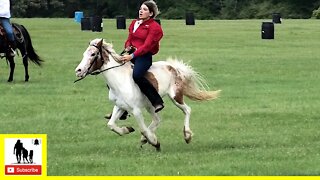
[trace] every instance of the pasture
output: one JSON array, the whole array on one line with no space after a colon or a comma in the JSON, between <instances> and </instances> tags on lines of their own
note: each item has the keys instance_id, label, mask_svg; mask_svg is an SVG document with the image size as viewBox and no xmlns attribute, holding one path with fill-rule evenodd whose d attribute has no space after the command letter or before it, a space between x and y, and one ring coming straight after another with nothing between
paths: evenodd
<instances>
[{"instance_id":1,"label":"pasture","mask_svg":"<svg viewBox=\"0 0 320 180\"><path fill-rule=\"evenodd\" d=\"M319 48L320 20L284 20L282 24L275 24L275 40L261 40L261 22L271 20L226 20L196 21L196 26L186 26L184 20L161 20L165 35L161 43L161 50L154 60L162 60L169 56L177 57L187 62L205 77L211 90L222 90L221 97L214 101L200 103L187 100L192 109L190 126L194 134L191 144L185 144L183 137L183 113L165 98L165 109L161 112L162 122L156 134L161 142L162 151L157 153L151 145L146 145L140 150L140 131L124 136L119 136L111 131L106 126L104 115L112 110L112 105L107 99L108 92L102 76L90 76L76 84L72 83L76 79L74 70L82 58L82 54L88 46L89 40L101 37L112 43L117 52L121 52L128 30L117 30L115 19L104 19L104 29L102 33L80 30L80 25L70 19L33 19L12 19L12 22L22 23L29 31L36 51L45 60L42 69L31 63L29 69L30 79L28 83L24 83L24 71L21 57L15 57L16 67L13 83L7 83L9 68L4 59L0 60L0 134L13 133L48 134L48 176L91 175L229 175L320 175L320 124L319 120L320 98L319 94L320 86L320 53ZM130 117L127 121L118 121L119 125L130 125L138 130L134 117Z\"/></svg>"}]
</instances>

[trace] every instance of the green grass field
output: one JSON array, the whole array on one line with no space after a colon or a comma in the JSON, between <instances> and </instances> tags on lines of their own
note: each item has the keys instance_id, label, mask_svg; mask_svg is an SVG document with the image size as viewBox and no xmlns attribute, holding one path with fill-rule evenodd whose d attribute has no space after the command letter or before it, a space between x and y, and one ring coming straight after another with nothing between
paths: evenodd
<instances>
[{"instance_id":1,"label":"green grass field","mask_svg":"<svg viewBox=\"0 0 320 180\"><path fill-rule=\"evenodd\" d=\"M108 92L102 76L92 76L74 84L75 76L74 70L80 61L90 39L103 38L112 43L117 52L121 52L127 35L127 30L117 30L115 19L104 19L104 28L102 33L79 30L81 26L72 19L13 19L12 21L25 25L31 35L34 47L45 62L42 68L30 64L30 82L24 83L24 71L21 57L16 58L16 69L13 83L7 83L9 67L3 58L0 62L0 133L39 133L48 135L48 176L73 175L320 175L320 124L319 120L320 98L319 94L320 86L320 53L319 48L320 20L284 20L282 24L275 24L275 40L261 40L261 23L268 20L226 20L196 21L196 26L186 26L184 20L161 20L165 35L161 43L161 49L158 55L154 57L155 62L170 56L180 58L187 62L204 76L212 90L222 89L222 94L218 100L200 103L187 100L188 104L192 107L191 128L194 134L191 144L185 144L183 137L183 114L165 97L166 107L161 113L162 122L157 132L163 150L157 153L149 144L140 149L140 133L137 131L129 135L120 137L108 129L103 116L113 108L107 98ZM131 125L138 131L138 126L132 116L126 121L120 121L120 125Z\"/></svg>"}]
</instances>

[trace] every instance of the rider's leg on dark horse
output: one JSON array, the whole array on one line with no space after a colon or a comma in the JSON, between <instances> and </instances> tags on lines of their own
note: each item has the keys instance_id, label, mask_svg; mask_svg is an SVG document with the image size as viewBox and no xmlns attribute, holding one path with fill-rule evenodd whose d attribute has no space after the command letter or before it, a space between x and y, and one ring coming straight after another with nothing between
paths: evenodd
<instances>
[{"instance_id":1,"label":"rider's leg on dark horse","mask_svg":"<svg viewBox=\"0 0 320 180\"><path fill-rule=\"evenodd\" d=\"M8 41L8 52L7 50L8 55L13 57L14 56L16 55L15 48L16 50L16 44L15 40L12 26L10 22L10 19L8 18L0 18L2 25L6 33Z\"/></svg>"},{"instance_id":2,"label":"rider's leg on dark horse","mask_svg":"<svg viewBox=\"0 0 320 180\"><path fill-rule=\"evenodd\" d=\"M9 41L9 47L10 53L13 53L13 55L11 54L13 56L17 55L16 54L15 50L17 47L16 48L16 43L14 39L13 41Z\"/></svg>"}]
</instances>

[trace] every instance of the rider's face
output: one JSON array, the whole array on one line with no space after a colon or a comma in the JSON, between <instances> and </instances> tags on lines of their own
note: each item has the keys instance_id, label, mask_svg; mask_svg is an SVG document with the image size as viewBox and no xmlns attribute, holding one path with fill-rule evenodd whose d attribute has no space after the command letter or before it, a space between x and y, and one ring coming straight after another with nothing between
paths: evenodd
<instances>
[{"instance_id":1,"label":"rider's face","mask_svg":"<svg viewBox=\"0 0 320 180\"><path fill-rule=\"evenodd\" d=\"M139 19L141 19L145 20L150 18L153 14L154 13L150 12L149 8L144 4L142 4L139 11Z\"/></svg>"}]
</instances>

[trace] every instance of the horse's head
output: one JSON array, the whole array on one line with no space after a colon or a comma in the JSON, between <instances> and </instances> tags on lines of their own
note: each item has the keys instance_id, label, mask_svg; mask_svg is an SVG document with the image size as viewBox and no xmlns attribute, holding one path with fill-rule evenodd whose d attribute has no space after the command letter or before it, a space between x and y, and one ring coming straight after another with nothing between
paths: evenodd
<instances>
[{"instance_id":1,"label":"horse's head","mask_svg":"<svg viewBox=\"0 0 320 180\"><path fill-rule=\"evenodd\" d=\"M104 42L103 39L95 39L90 42L88 47L84 53L83 52L83 57L80 63L76 68L75 70L76 74L77 77L81 77L82 78L91 73L95 71L100 69L104 63L104 61L108 60L108 56L104 50L103 51L103 46Z\"/></svg>"}]
</instances>

